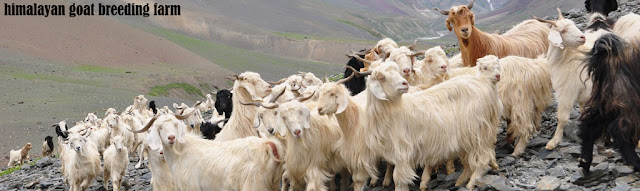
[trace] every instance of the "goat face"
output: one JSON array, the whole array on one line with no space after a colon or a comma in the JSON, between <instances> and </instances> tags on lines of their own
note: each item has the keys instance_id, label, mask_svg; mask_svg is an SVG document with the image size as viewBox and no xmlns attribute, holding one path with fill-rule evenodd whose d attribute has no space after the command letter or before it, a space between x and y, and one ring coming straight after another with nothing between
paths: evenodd
<instances>
[{"instance_id":1,"label":"goat face","mask_svg":"<svg viewBox=\"0 0 640 191\"><path fill-rule=\"evenodd\" d=\"M215 107L219 115L221 115L226 111L231 111L232 109L232 98L233 94L228 90L224 89L226 90L221 90L217 92L216 96Z\"/></svg>"},{"instance_id":2,"label":"goat face","mask_svg":"<svg viewBox=\"0 0 640 191\"><path fill-rule=\"evenodd\" d=\"M333 83L325 83L320 87L319 94L318 104L317 108L320 115L335 114L339 114L343 112L346 108L348 104L348 95L350 95L346 90L346 88L339 84Z\"/></svg>"},{"instance_id":3,"label":"goat face","mask_svg":"<svg viewBox=\"0 0 640 191\"><path fill-rule=\"evenodd\" d=\"M185 134L187 126L183 122L179 120L173 115L162 115L156 119L156 121L152 124L151 129L147 137L147 141L151 149L156 150L162 148L162 145L171 146L177 142L181 143L185 142L183 138Z\"/></svg>"},{"instance_id":4,"label":"goat face","mask_svg":"<svg viewBox=\"0 0 640 191\"><path fill-rule=\"evenodd\" d=\"M408 92L409 87L408 83L400 74L396 63L392 61L388 61L373 69L371 74L367 80L367 88L376 98L380 100L384 100L393 99L399 97L403 94Z\"/></svg>"},{"instance_id":5,"label":"goat face","mask_svg":"<svg viewBox=\"0 0 640 191\"><path fill-rule=\"evenodd\" d=\"M446 54L442 48L438 46L429 49L425 52L425 56L422 62L423 62L422 68L422 72L428 72L427 76L433 78L437 76L438 77L442 77L443 75L444 74L448 72L449 61L448 60Z\"/></svg>"},{"instance_id":6,"label":"goat face","mask_svg":"<svg viewBox=\"0 0 640 191\"><path fill-rule=\"evenodd\" d=\"M469 10L471 9L464 5L456 6L452 7L448 13L448 17L445 23L447 27L451 32L455 28L455 33L458 37L466 40L470 37L473 30L475 19L474 13ZM452 29L451 24L454 24Z\"/></svg>"},{"instance_id":7,"label":"goat face","mask_svg":"<svg viewBox=\"0 0 640 191\"><path fill-rule=\"evenodd\" d=\"M496 83L500 81L501 68L499 58L493 55L488 55L486 56L478 59L477 62L478 71L478 75L482 77L487 77L492 81L490 82Z\"/></svg>"},{"instance_id":8,"label":"goat face","mask_svg":"<svg viewBox=\"0 0 640 191\"><path fill-rule=\"evenodd\" d=\"M109 127L113 128L117 128L119 118L120 118L119 116L114 114L111 114L109 115L104 119Z\"/></svg>"},{"instance_id":9,"label":"goat face","mask_svg":"<svg viewBox=\"0 0 640 191\"><path fill-rule=\"evenodd\" d=\"M310 112L308 108L303 104L297 101L292 101L279 105L278 110L280 111L281 119L284 125L289 131L293 136L295 138L301 138L303 135L303 130L310 128ZM284 136L284 132L278 132L283 136Z\"/></svg>"},{"instance_id":10,"label":"goat face","mask_svg":"<svg viewBox=\"0 0 640 191\"><path fill-rule=\"evenodd\" d=\"M86 144L87 140L85 137L81 136L73 136L73 137L69 139L69 145L70 149L77 151L75 152L80 152Z\"/></svg>"},{"instance_id":11,"label":"goat face","mask_svg":"<svg viewBox=\"0 0 640 191\"><path fill-rule=\"evenodd\" d=\"M555 22L555 26L551 27L548 38L553 46L560 47L560 48L567 47L576 47L580 46L584 44L586 40L583 32L578 29L573 21L566 19L562 19Z\"/></svg>"},{"instance_id":12,"label":"goat face","mask_svg":"<svg viewBox=\"0 0 640 191\"><path fill-rule=\"evenodd\" d=\"M86 119L85 117L84 122L89 122L94 123L96 122L98 118L95 114L96 113L88 113Z\"/></svg>"},{"instance_id":13,"label":"goat face","mask_svg":"<svg viewBox=\"0 0 640 191\"><path fill-rule=\"evenodd\" d=\"M318 78L312 73L306 73L303 78L302 85L304 87L319 86L323 84L322 80Z\"/></svg>"},{"instance_id":14,"label":"goat face","mask_svg":"<svg viewBox=\"0 0 640 191\"><path fill-rule=\"evenodd\" d=\"M289 85L290 86L292 91L296 91L300 90L302 86L303 78L301 76L297 75L293 75L289 77L287 81Z\"/></svg>"},{"instance_id":15,"label":"goat face","mask_svg":"<svg viewBox=\"0 0 640 191\"><path fill-rule=\"evenodd\" d=\"M244 72L238 76L234 85L234 93L242 93L246 92L251 98L253 100L240 100L246 102L258 102L262 100L266 96L271 93L271 88L269 84L261 78L258 73L250 72Z\"/></svg>"},{"instance_id":16,"label":"goat face","mask_svg":"<svg viewBox=\"0 0 640 191\"><path fill-rule=\"evenodd\" d=\"M390 53L389 55L389 59L393 61L397 64L399 69L398 72L402 73L403 76L407 77L411 75L412 67L412 58L408 56L413 52L403 45L402 47L393 49Z\"/></svg>"},{"instance_id":17,"label":"goat face","mask_svg":"<svg viewBox=\"0 0 640 191\"><path fill-rule=\"evenodd\" d=\"M121 152L123 147L124 138L122 136L118 135L119 136L116 136L110 139L110 140L111 145L115 145L114 146L117 152Z\"/></svg>"},{"instance_id":18,"label":"goat face","mask_svg":"<svg viewBox=\"0 0 640 191\"><path fill-rule=\"evenodd\" d=\"M273 135L279 130L276 128L284 126L279 112L278 109L270 109L262 107L258 107L258 114L254 121L254 127L258 128L259 131L264 130L262 131L266 130L269 134Z\"/></svg>"}]
</instances>

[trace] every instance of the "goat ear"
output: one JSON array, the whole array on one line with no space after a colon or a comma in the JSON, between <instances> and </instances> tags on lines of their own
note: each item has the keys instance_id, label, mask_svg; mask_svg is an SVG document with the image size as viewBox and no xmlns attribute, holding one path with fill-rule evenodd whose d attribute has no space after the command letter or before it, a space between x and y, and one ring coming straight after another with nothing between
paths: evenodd
<instances>
[{"instance_id":1,"label":"goat ear","mask_svg":"<svg viewBox=\"0 0 640 191\"><path fill-rule=\"evenodd\" d=\"M186 128L189 128L183 123L178 123L177 128L176 139L179 143L183 143L185 142L184 137L186 133Z\"/></svg>"},{"instance_id":2,"label":"goat ear","mask_svg":"<svg viewBox=\"0 0 640 191\"><path fill-rule=\"evenodd\" d=\"M303 128L307 129L310 128L310 112L308 108L304 107L304 109L303 107L301 111L302 113L301 117L302 115Z\"/></svg>"},{"instance_id":3,"label":"goat ear","mask_svg":"<svg viewBox=\"0 0 640 191\"><path fill-rule=\"evenodd\" d=\"M158 130L157 127L152 127L147 137L147 141L148 145L151 149L152 150L157 151L161 149L162 147L161 138Z\"/></svg>"},{"instance_id":4,"label":"goat ear","mask_svg":"<svg viewBox=\"0 0 640 191\"><path fill-rule=\"evenodd\" d=\"M348 98L344 95L340 95L337 101L338 107L336 113L337 114L339 114L345 111L348 105Z\"/></svg>"},{"instance_id":5,"label":"goat ear","mask_svg":"<svg viewBox=\"0 0 640 191\"><path fill-rule=\"evenodd\" d=\"M260 102L263 100L257 96L253 85L248 84L248 82L242 82L241 86L240 87L244 88L251 96L253 98L251 98L253 102Z\"/></svg>"},{"instance_id":6,"label":"goat ear","mask_svg":"<svg viewBox=\"0 0 640 191\"><path fill-rule=\"evenodd\" d=\"M450 32L451 31L453 30L453 29L451 25L450 19L447 19L445 22L446 26Z\"/></svg>"},{"instance_id":7,"label":"goat ear","mask_svg":"<svg viewBox=\"0 0 640 191\"><path fill-rule=\"evenodd\" d=\"M388 100L381 83L376 77L375 75L380 75L379 73L377 74L375 74L368 79L370 82L369 88L370 88L371 93L373 93L376 98L380 100L384 100L386 101Z\"/></svg>"},{"instance_id":8,"label":"goat ear","mask_svg":"<svg viewBox=\"0 0 640 191\"><path fill-rule=\"evenodd\" d=\"M260 125L260 121L259 116L257 116L254 118L253 127L259 127Z\"/></svg>"},{"instance_id":9,"label":"goat ear","mask_svg":"<svg viewBox=\"0 0 640 191\"><path fill-rule=\"evenodd\" d=\"M557 47L561 49L562 49L565 47L562 45L563 41L561 35L557 30L551 29L549 32L548 38L552 45Z\"/></svg>"}]
</instances>

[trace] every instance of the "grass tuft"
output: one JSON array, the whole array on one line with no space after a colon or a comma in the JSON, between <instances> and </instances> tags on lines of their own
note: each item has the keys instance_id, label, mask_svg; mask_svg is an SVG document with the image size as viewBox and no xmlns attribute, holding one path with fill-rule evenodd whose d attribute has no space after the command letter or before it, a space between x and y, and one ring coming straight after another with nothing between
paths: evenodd
<instances>
[{"instance_id":1,"label":"grass tuft","mask_svg":"<svg viewBox=\"0 0 640 191\"><path fill-rule=\"evenodd\" d=\"M85 72L102 73L125 73L125 71L123 70L106 67L89 65L80 65L82 66L74 67L73 70Z\"/></svg>"},{"instance_id":2,"label":"grass tuft","mask_svg":"<svg viewBox=\"0 0 640 191\"><path fill-rule=\"evenodd\" d=\"M204 97L204 96L201 91L201 90L189 84L185 83L172 83L167 85L159 86L155 86L151 88L149 95L154 96L167 96L170 89L182 89L186 92L190 94L200 95L198 96Z\"/></svg>"}]
</instances>

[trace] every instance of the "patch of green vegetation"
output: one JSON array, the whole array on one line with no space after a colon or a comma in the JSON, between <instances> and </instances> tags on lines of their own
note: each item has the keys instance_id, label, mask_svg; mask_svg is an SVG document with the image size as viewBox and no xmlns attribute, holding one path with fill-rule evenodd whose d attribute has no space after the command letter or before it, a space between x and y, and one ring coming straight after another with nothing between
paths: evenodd
<instances>
[{"instance_id":1,"label":"patch of green vegetation","mask_svg":"<svg viewBox=\"0 0 640 191\"><path fill-rule=\"evenodd\" d=\"M279 32L273 32L274 34L287 38L298 40L302 40L311 38L312 39L317 39L320 37L309 35L301 34L297 33Z\"/></svg>"},{"instance_id":2,"label":"patch of green vegetation","mask_svg":"<svg viewBox=\"0 0 640 191\"><path fill-rule=\"evenodd\" d=\"M334 82L338 81L339 80L344 78L344 73L338 73L340 74L336 74L329 77L329 81Z\"/></svg>"},{"instance_id":3,"label":"patch of green vegetation","mask_svg":"<svg viewBox=\"0 0 640 191\"><path fill-rule=\"evenodd\" d=\"M10 174L17 170L20 170L21 168L21 166L16 166L11 168L10 168L4 171L0 172L0 177L5 175ZM43 157L38 157L40 158L36 158L29 163L30 166L34 166L38 160L39 160Z\"/></svg>"},{"instance_id":4,"label":"patch of green vegetation","mask_svg":"<svg viewBox=\"0 0 640 191\"><path fill-rule=\"evenodd\" d=\"M84 79L83 80L70 78L66 76L57 76L45 74L29 73L19 68L11 68L9 69L4 68L0 70L0 75L6 75L15 78L25 79L30 80L42 80L58 82L63 83L69 83L87 85L96 86L101 84L100 82L92 80L88 80Z\"/></svg>"},{"instance_id":5,"label":"patch of green vegetation","mask_svg":"<svg viewBox=\"0 0 640 191\"><path fill-rule=\"evenodd\" d=\"M10 168L4 171L0 172L0 177L13 172L20 169L20 166L17 166Z\"/></svg>"},{"instance_id":6,"label":"patch of green vegetation","mask_svg":"<svg viewBox=\"0 0 640 191\"><path fill-rule=\"evenodd\" d=\"M201 91L201 90L189 84L185 83L172 83L167 85L159 86L155 86L151 88L149 95L154 96L167 96L170 89L177 89L175 88L181 89L190 94L200 95L198 96L204 97L204 96Z\"/></svg>"},{"instance_id":7,"label":"patch of green vegetation","mask_svg":"<svg viewBox=\"0 0 640 191\"><path fill-rule=\"evenodd\" d=\"M101 73L123 73L127 72L125 70L117 69L107 67L88 65L80 65L82 66L74 67L73 70L78 71L86 72Z\"/></svg>"},{"instance_id":8,"label":"patch of green vegetation","mask_svg":"<svg viewBox=\"0 0 640 191\"><path fill-rule=\"evenodd\" d=\"M382 35L379 33L371 29L368 29L359 25L354 23L347 20L338 19L337 21L354 27L367 31L369 34L377 38L382 38Z\"/></svg>"},{"instance_id":9,"label":"patch of green vegetation","mask_svg":"<svg viewBox=\"0 0 640 191\"><path fill-rule=\"evenodd\" d=\"M457 47L449 47L451 48L447 48L445 51L446 54L450 54L460 52L460 49Z\"/></svg>"}]
</instances>

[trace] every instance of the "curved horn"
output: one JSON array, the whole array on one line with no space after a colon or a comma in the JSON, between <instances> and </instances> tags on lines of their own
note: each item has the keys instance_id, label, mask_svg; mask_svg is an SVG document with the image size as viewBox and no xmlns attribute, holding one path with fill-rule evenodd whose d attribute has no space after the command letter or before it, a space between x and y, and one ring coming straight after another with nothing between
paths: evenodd
<instances>
[{"instance_id":1,"label":"curved horn","mask_svg":"<svg viewBox=\"0 0 640 191\"><path fill-rule=\"evenodd\" d=\"M370 65L372 62L373 61L366 60L362 58L359 56L352 54L353 55L349 55L354 58L355 58L360 61L362 62Z\"/></svg>"},{"instance_id":2,"label":"curved horn","mask_svg":"<svg viewBox=\"0 0 640 191\"><path fill-rule=\"evenodd\" d=\"M350 66L345 66L350 69L355 73L360 76L366 76L371 74L372 72L373 71L360 72L355 69L354 68Z\"/></svg>"},{"instance_id":3,"label":"curved horn","mask_svg":"<svg viewBox=\"0 0 640 191\"><path fill-rule=\"evenodd\" d=\"M353 71L352 73L349 77L341 79L337 81L336 80L336 84L342 84L352 79L355 74ZM346 65L345 68L347 68Z\"/></svg>"},{"instance_id":4,"label":"curved horn","mask_svg":"<svg viewBox=\"0 0 640 191\"><path fill-rule=\"evenodd\" d=\"M475 0L472 0L467 6L467 7L470 11L473 7Z\"/></svg>"},{"instance_id":5,"label":"curved horn","mask_svg":"<svg viewBox=\"0 0 640 191\"><path fill-rule=\"evenodd\" d=\"M308 100L313 97L313 96L315 93L315 91L312 93L307 97L300 97L296 99L300 102L303 102Z\"/></svg>"},{"instance_id":6,"label":"curved horn","mask_svg":"<svg viewBox=\"0 0 640 191\"><path fill-rule=\"evenodd\" d=\"M275 103L276 100L285 93L286 89L287 88L283 88L283 90L276 96L272 98L269 102L270 103Z\"/></svg>"},{"instance_id":7,"label":"curved horn","mask_svg":"<svg viewBox=\"0 0 640 191\"><path fill-rule=\"evenodd\" d=\"M252 105L257 107L261 107L262 105L263 104L259 102L255 102L245 103L241 101L239 102L243 105Z\"/></svg>"},{"instance_id":8,"label":"curved horn","mask_svg":"<svg viewBox=\"0 0 640 191\"><path fill-rule=\"evenodd\" d=\"M417 44L417 40L414 40L413 44L411 44L408 48L409 50L413 50L416 46Z\"/></svg>"},{"instance_id":9,"label":"curved horn","mask_svg":"<svg viewBox=\"0 0 640 191\"><path fill-rule=\"evenodd\" d=\"M142 133L148 131L149 129L153 124L159 116L160 115L158 115L154 116L142 129L135 131L131 131L134 133ZM128 130L130 130L129 128Z\"/></svg>"},{"instance_id":10,"label":"curved horn","mask_svg":"<svg viewBox=\"0 0 640 191\"><path fill-rule=\"evenodd\" d=\"M542 19L535 16L531 15L532 17L540 22L551 24L552 26L557 27L556 23L555 21L547 20Z\"/></svg>"},{"instance_id":11,"label":"curved horn","mask_svg":"<svg viewBox=\"0 0 640 191\"><path fill-rule=\"evenodd\" d=\"M201 101L197 101L192 107L194 108L198 106L204 102Z\"/></svg>"},{"instance_id":12,"label":"curved horn","mask_svg":"<svg viewBox=\"0 0 640 191\"><path fill-rule=\"evenodd\" d=\"M271 81L267 81L269 84L276 85L283 83L287 80L287 78L283 78L278 81L276 82Z\"/></svg>"},{"instance_id":13,"label":"curved horn","mask_svg":"<svg viewBox=\"0 0 640 191\"><path fill-rule=\"evenodd\" d=\"M420 51L418 52L413 53L407 56L409 56L411 60L411 72L415 71L414 70L414 67L415 57L420 55L424 55L425 53L425 51Z\"/></svg>"},{"instance_id":14,"label":"curved horn","mask_svg":"<svg viewBox=\"0 0 640 191\"><path fill-rule=\"evenodd\" d=\"M369 53L374 48L372 47L370 48L369 48L365 50L358 52L354 52L356 51L351 50L352 54L359 55L359 56L363 56Z\"/></svg>"},{"instance_id":15,"label":"curved horn","mask_svg":"<svg viewBox=\"0 0 640 191\"><path fill-rule=\"evenodd\" d=\"M187 113L183 115L174 114L174 115L178 120L182 120L186 119L195 113L196 109L194 109L192 110Z\"/></svg>"},{"instance_id":16,"label":"curved horn","mask_svg":"<svg viewBox=\"0 0 640 191\"><path fill-rule=\"evenodd\" d=\"M438 11L442 14L445 15L449 15L449 11L442 10L438 8L434 8L434 10Z\"/></svg>"},{"instance_id":17,"label":"curved horn","mask_svg":"<svg viewBox=\"0 0 640 191\"><path fill-rule=\"evenodd\" d=\"M226 119L223 119L216 121L211 124L213 124L217 126L217 125L222 122L226 122L230 119L228 118L224 118Z\"/></svg>"},{"instance_id":18,"label":"curved horn","mask_svg":"<svg viewBox=\"0 0 640 191\"><path fill-rule=\"evenodd\" d=\"M226 77L228 78L226 79L233 80L236 81L234 80L239 80L239 79L238 75L235 74L231 76Z\"/></svg>"},{"instance_id":19,"label":"curved horn","mask_svg":"<svg viewBox=\"0 0 640 191\"><path fill-rule=\"evenodd\" d=\"M562 13L562 12L559 7L557 7L558 15L558 20L565 19Z\"/></svg>"}]
</instances>

